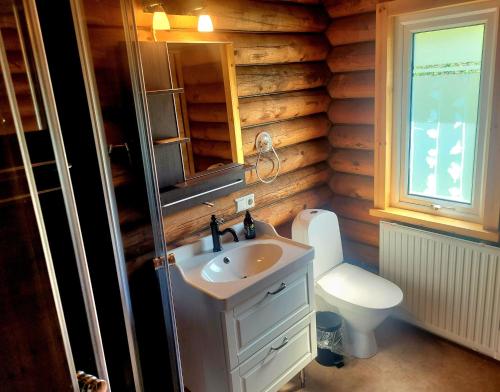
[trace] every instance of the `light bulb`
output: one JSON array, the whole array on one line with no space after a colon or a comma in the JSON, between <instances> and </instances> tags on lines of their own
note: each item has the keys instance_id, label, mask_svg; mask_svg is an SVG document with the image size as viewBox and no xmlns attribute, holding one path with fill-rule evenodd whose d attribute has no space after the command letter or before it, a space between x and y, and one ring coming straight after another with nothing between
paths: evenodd
<instances>
[{"instance_id":1,"label":"light bulb","mask_svg":"<svg viewBox=\"0 0 500 392\"><path fill-rule=\"evenodd\" d=\"M170 30L170 24L166 13L164 12L155 11L153 14L153 24L152 26L153 30Z\"/></svg>"},{"instance_id":2,"label":"light bulb","mask_svg":"<svg viewBox=\"0 0 500 392\"><path fill-rule=\"evenodd\" d=\"M198 31L201 32L213 32L214 29L212 21L210 16L208 15L200 15L198 18Z\"/></svg>"}]
</instances>

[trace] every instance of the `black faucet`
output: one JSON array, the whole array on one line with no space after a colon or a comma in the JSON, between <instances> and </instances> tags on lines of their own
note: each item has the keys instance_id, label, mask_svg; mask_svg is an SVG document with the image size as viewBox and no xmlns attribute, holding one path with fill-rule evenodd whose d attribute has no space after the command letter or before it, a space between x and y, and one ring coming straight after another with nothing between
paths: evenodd
<instances>
[{"instance_id":1,"label":"black faucet","mask_svg":"<svg viewBox=\"0 0 500 392\"><path fill-rule=\"evenodd\" d=\"M234 242L239 242L236 232L231 228L227 228L220 232L218 224L224 221L216 219L215 215L212 215L210 225L213 243L213 251L218 252L222 250L220 242L220 236L221 236L227 233L231 233L233 237Z\"/></svg>"}]
</instances>

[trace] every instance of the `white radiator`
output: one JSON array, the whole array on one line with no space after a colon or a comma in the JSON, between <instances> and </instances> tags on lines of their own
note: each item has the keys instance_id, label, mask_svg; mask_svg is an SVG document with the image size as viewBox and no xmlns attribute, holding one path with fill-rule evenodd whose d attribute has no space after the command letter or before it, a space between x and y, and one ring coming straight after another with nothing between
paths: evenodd
<instances>
[{"instance_id":1,"label":"white radiator","mask_svg":"<svg viewBox=\"0 0 500 392\"><path fill-rule=\"evenodd\" d=\"M481 244L386 222L380 222L380 274L398 285L404 291L404 301L398 313L399 317L427 330L487 355L500 360L500 248Z\"/></svg>"}]
</instances>

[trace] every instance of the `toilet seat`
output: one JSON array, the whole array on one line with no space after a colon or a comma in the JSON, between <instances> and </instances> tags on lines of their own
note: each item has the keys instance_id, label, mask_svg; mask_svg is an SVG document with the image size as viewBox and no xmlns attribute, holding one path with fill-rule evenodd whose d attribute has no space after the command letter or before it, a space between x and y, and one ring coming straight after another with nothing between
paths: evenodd
<instances>
[{"instance_id":1,"label":"toilet seat","mask_svg":"<svg viewBox=\"0 0 500 392\"><path fill-rule=\"evenodd\" d=\"M355 305L370 309L388 309L399 305L403 299L403 294L400 288L393 283L381 277L356 266L346 263L342 263L321 276L317 283L324 293Z\"/></svg>"}]
</instances>

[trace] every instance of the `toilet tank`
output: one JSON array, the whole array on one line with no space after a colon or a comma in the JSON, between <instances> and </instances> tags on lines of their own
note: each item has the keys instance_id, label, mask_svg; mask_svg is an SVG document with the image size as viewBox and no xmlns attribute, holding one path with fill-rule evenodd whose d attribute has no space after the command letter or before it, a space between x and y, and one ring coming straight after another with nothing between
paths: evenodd
<instances>
[{"instance_id":1,"label":"toilet tank","mask_svg":"<svg viewBox=\"0 0 500 392\"><path fill-rule=\"evenodd\" d=\"M300 212L293 221L292 228L292 239L297 241L314 247L315 251L314 266L314 276L315 280L329 270L343 261L343 256L341 240L338 219L335 213L326 210L314 209L307 209Z\"/></svg>"}]
</instances>

